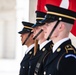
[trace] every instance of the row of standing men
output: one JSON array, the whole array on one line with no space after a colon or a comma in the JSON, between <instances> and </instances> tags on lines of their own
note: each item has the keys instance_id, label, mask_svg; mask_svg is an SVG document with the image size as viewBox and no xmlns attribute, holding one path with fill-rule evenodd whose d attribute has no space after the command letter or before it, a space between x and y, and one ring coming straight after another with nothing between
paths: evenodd
<instances>
[{"instance_id":1,"label":"row of standing men","mask_svg":"<svg viewBox=\"0 0 76 75\"><path fill-rule=\"evenodd\" d=\"M25 22L23 21L22 23L24 27L23 28L19 33L20 35L21 33L21 37L22 45L27 45L28 48L26 52L25 51L25 55L21 62L20 67L21 65L19 75L76 75L76 50L74 46L72 45L71 40L69 37L70 30L72 29L73 24L75 20L74 18L73 20L73 17L76 18L76 12L75 12L65 9L55 6L48 4L47 3L46 7L48 11L47 12L47 13L42 12L40 11L36 11L36 22L35 24L27 22ZM66 12L61 12L64 11Z\"/></svg>"}]
</instances>

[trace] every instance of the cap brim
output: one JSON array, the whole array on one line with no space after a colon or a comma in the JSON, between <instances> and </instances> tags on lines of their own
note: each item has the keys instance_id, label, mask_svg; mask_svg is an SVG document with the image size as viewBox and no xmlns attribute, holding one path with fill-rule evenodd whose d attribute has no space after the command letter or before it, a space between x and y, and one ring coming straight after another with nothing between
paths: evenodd
<instances>
[{"instance_id":1,"label":"cap brim","mask_svg":"<svg viewBox=\"0 0 76 75\"><path fill-rule=\"evenodd\" d=\"M28 33L31 31L20 31L17 33L21 34Z\"/></svg>"},{"instance_id":2,"label":"cap brim","mask_svg":"<svg viewBox=\"0 0 76 75\"><path fill-rule=\"evenodd\" d=\"M37 23L32 26L34 28L38 26L41 26L45 24L45 23L40 22L42 23Z\"/></svg>"},{"instance_id":3,"label":"cap brim","mask_svg":"<svg viewBox=\"0 0 76 75\"><path fill-rule=\"evenodd\" d=\"M21 31L17 33L22 34L25 32Z\"/></svg>"},{"instance_id":4,"label":"cap brim","mask_svg":"<svg viewBox=\"0 0 76 75\"><path fill-rule=\"evenodd\" d=\"M45 19L41 21L41 22L45 24L46 23L54 22L56 20L53 20L49 18L45 18Z\"/></svg>"},{"instance_id":5,"label":"cap brim","mask_svg":"<svg viewBox=\"0 0 76 75\"><path fill-rule=\"evenodd\" d=\"M21 34L27 33L31 32L31 29L23 28L22 30L17 33Z\"/></svg>"},{"instance_id":6,"label":"cap brim","mask_svg":"<svg viewBox=\"0 0 76 75\"><path fill-rule=\"evenodd\" d=\"M22 24L25 26L32 27L33 25L33 23L22 21Z\"/></svg>"}]
</instances>

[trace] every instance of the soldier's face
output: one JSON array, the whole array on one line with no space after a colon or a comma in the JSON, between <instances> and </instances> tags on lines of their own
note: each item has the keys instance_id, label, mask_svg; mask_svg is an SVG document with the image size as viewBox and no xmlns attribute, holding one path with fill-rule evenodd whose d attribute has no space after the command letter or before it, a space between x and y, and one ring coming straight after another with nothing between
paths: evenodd
<instances>
[{"instance_id":1,"label":"soldier's face","mask_svg":"<svg viewBox=\"0 0 76 75\"><path fill-rule=\"evenodd\" d=\"M21 34L21 40L22 44L23 44L29 33L23 33L25 34Z\"/></svg>"},{"instance_id":2,"label":"soldier's face","mask_svg":"<svg viewBox=\"0 0 76 75\"><path fill-rule=\"evenodd\" d=\"M33 37L35 37L41 29L41 26L38 26L34 28L33 30L34 34L33 32ZM39 40L43 37L44 37L44 33L42 32L41 32L36 39Z\"/></svg>"},{"instance_id":3,"label":"soldier's face","mask_svg":"<svg viewBox=\"0 0 76 75\"><path fill-rule=\"evenodd\" d=\"M34 38L40 29L38 27L34 27L36 28L33 28L33 38Z\"/></svg>"},{"instance_id":4,"label":"soldier's face","mask_svg":"<svg viewBox=\"0 0 76 75\"><path fill-rule=\"evenodd\" d=\"M42 28L44 32L44 36L46 40L47 39L49 35L56 23L57 22L53 22L49 23L46 23ZM55 35L54 32L55 34L55 30L50 38Z\"/></svg>"},{"instance_id":5,"label":"soldier's face","mask_svg":"<svg viewBox=\"0 0 76 75\"><path fill-rule=\"evenodd\" d=\"M50 26L50 24L49 26L47 22L42 28L44 32L44 37L46 40L49 35L51 31Z\"/></svg>"}]
</instances>

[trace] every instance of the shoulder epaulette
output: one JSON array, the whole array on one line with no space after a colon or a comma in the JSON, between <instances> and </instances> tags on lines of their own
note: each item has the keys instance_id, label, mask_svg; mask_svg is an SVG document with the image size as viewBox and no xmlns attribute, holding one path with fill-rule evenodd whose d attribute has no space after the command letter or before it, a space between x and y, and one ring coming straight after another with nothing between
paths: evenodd
<instances>
[{"instance_id":1,"label":"shoulder epaulette","mask_svg":"<svg viewBox=\"0 0 76 75\"><path fill-rule=\"evenodd\" d=\"M66 45L65 48L67 54L69 51L74 51L72 52L76 53L75 49L70 45Z\"/></svg>"},{"instance_id":2,"label":"shoulder epaulette","mask_svg":"<svg viewBox=\"0 0 76 75\"><path fill-rule=\"evenodd\" d=\"M54 44L51 44L50 47L52 49Z\"/></svg>"}]
</instances>

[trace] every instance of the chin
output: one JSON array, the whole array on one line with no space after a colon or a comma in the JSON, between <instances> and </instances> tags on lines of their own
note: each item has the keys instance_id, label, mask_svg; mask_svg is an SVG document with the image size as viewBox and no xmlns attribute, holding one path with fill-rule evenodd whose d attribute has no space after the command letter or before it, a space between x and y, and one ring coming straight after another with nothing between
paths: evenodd
<instances>
[{"instance_id":1,"label":"chin","mask_svg":"<svg viewBox=\"0 0 76 75\"><path fill-rule=\"evenodd\" d=\"M44 37L46 39L49 37L45 34Z\"/></svg>"},{"instance_id":2,"label":"chin","mask_svg":"<svg viewBox=\"0 0 76 75\"><path fill-rule=\"evenodd\" d=\"M44 36L45 39L47 39L47 36Z\"/></svg>"}]
</instances>

